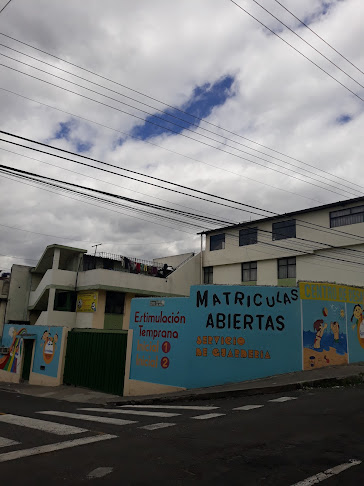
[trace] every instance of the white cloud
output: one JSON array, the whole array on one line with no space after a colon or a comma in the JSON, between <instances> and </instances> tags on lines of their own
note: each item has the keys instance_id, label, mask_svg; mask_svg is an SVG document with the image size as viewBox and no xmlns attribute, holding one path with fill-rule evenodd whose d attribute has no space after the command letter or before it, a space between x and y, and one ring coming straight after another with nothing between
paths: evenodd
<instances>
[{"instance_id":1,"label":"white cloud","mask_svg":"<svg viewBox=\"0 0 364 486\"><path fill-rule=\"evenodd\" d=\"M214 82L226 75L234 75L234 96L211 112L210 122L351 181L360 181L363 152L362 137L363 103L349 93L242 12L229 1L211 0L175 2L140 0L136 2L123 0L50 2L46 0L17 0L9 5L0 16L1 31L172 105L180 106L190 98L196 86ZM69 140L52 140L52 144L74 151L76 141L93 143L88 155L117 165L278 212L307 207L319 203L342 199L362 193L360 188L337 179L338 195L258 166L239 157L263 162L233 149L219 146L240 156L235 157L180 136L162 135L150 141L165 148L130 139L118 147L119 133L77 118ZM38 232L68 237L76 240L58 239L62 243L91 249L91 244L102 242L104 251L150 258L199 248L199 240L194 231L167 221L160 221L160 225L82 203L0 177L0 223ZM204 211L230 221L240 221L250 217L247 213L213 205L129 180L0 142L0 146L83 174L78 175L0 150L0 163L136 198L168 205L182 204L197 212ZM363 31L361 23L364 7L359 0L324 2L332 7L324 14L321 0L281 1L302 19L314 19L310 26L359 66L363 66ZM129 132L140 120L10 70L0 66L2 87L124 132ZM72 116L15 96L0 89L1 129L43 141L53 139L61 124L72 120ZM2 232L0 254L38 258L46 245L55 242L55 238L0 227ZM162 109L163 105L0 36L0 42ZM272 0L263 4L362 83L364 77L305 29ZM0 62L140 116L137 111L1 57ZM283 31L282 36L364 98L364 91L312 51L289 32ZM278 23L251 2L238 2L273 29L279 28ZM307 166L225 132L227 137L297 165L307 172ZM15 54L0 46L1 52L82 84L87 83ZM2 269L23 261L0 257ZM343 125L336 123L337 118L348 113L353 121ZM114 98L124 98L94 86L89 86ZM268 157L235 144L239 148L264 158ZM200 162L183 157L165 149L185 155ZM85 176L97 177L102 183ZM283 192L268 185L290 191Z\"/></svg>"}]
</instances>

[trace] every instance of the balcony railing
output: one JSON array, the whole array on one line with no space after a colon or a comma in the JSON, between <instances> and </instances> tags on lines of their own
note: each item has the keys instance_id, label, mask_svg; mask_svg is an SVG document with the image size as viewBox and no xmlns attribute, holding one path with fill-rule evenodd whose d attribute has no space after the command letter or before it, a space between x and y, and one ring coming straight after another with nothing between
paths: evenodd
<instances>
[{"instance_id":1,"label":"balcony railing","mask_svg":"<svg viewBox=\"0 0 364 486\"><path fill-rule=\"evenodd\" d=\"M151 261L134 257L128 257L118 254L103 252L97 252L96 255L84 255L83 260L83 270L85 271L93 269L104 269L145 275L164 278L174 270L170 267L166 268L162 263L158 263Z\"/></svg>"}]
</instances>

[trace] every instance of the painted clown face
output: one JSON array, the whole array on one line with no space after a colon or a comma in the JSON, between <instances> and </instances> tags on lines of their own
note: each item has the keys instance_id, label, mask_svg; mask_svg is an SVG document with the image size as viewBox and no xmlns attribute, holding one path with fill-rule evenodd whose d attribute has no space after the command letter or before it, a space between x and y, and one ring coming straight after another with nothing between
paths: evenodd
<instances>
[{"instance_id":1,"label":"painted clown face","mask_svg":"<svg viewBox=\"0 0 364 486\"><path fill-rule=\"evenodd\" d=\"M43 342L44 342L43 347L43 359L46 364L49 364L53 359L55 353L57 341L58 341L58 336L56 333L54 337L51 336L49 332L45 331L42 338Z\"/></svg>"}]
</instances>

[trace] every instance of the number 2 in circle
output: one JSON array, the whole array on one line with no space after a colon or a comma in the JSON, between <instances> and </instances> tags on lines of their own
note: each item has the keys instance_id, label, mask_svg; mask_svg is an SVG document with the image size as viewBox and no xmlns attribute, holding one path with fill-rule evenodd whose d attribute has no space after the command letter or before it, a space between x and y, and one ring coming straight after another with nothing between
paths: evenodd
<instances>
[{"instance_id":1,"label":"number 2 in circle","mask_svg":"<svg viewBox=\"0 0 364 486\"><path fill-rule=\"evenodd\" d=\"M161 362L161 366L163 369L167 369L169 366L169 359L166 357L162 357Z\"/></svg>"}]
</instances>

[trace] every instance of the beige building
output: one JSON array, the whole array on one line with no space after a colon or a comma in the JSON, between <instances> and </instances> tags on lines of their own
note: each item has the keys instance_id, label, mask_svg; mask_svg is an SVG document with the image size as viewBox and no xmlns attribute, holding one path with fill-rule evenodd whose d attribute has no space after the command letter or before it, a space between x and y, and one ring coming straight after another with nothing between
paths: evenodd
<instances>
[{"instance_id":1,"label":"beige building","mask_svg":"<svg viewBox=\"0 0 364 486\"><path fill-rule=\"evenodd\" d=\"M12 269L5 322L12 323L28 322L31 324L49 326L66 326L70 328L84 328L114 330L128 329L131 298L138 296L189 296L190 285L200 284L200 256L191 253L166 257L149 262L144 260L128 258L120 255L100 253L96 256L86 254L86 250L54 244L47 247L35 267L14 265Z\"/></svg>"},{"instance_id":2,"label":"beige building","mask_svg":"<svg viewBox=\"0 0 364 486\"><path fill-rule=\"evenodd\" d=\"M2 335L3 328L5 319L5 315L8 297L9 290L10 278L7 274L2 274L0 277L0 335Z\"/></svg>"},{"instance_id":3,"label":"beige building","mask_svg":"<svg viewBox=\"0 0 364 486\"><path fill-rule=\"evenodd\" d=\"M204 283L251 285L295 285L300 280L331 282L362 286L364 285L364 211L364 197L354 199L256 220L203 233L206 237L206 248L201 255L204 275Z\"/></svg>"}]
</instances>

